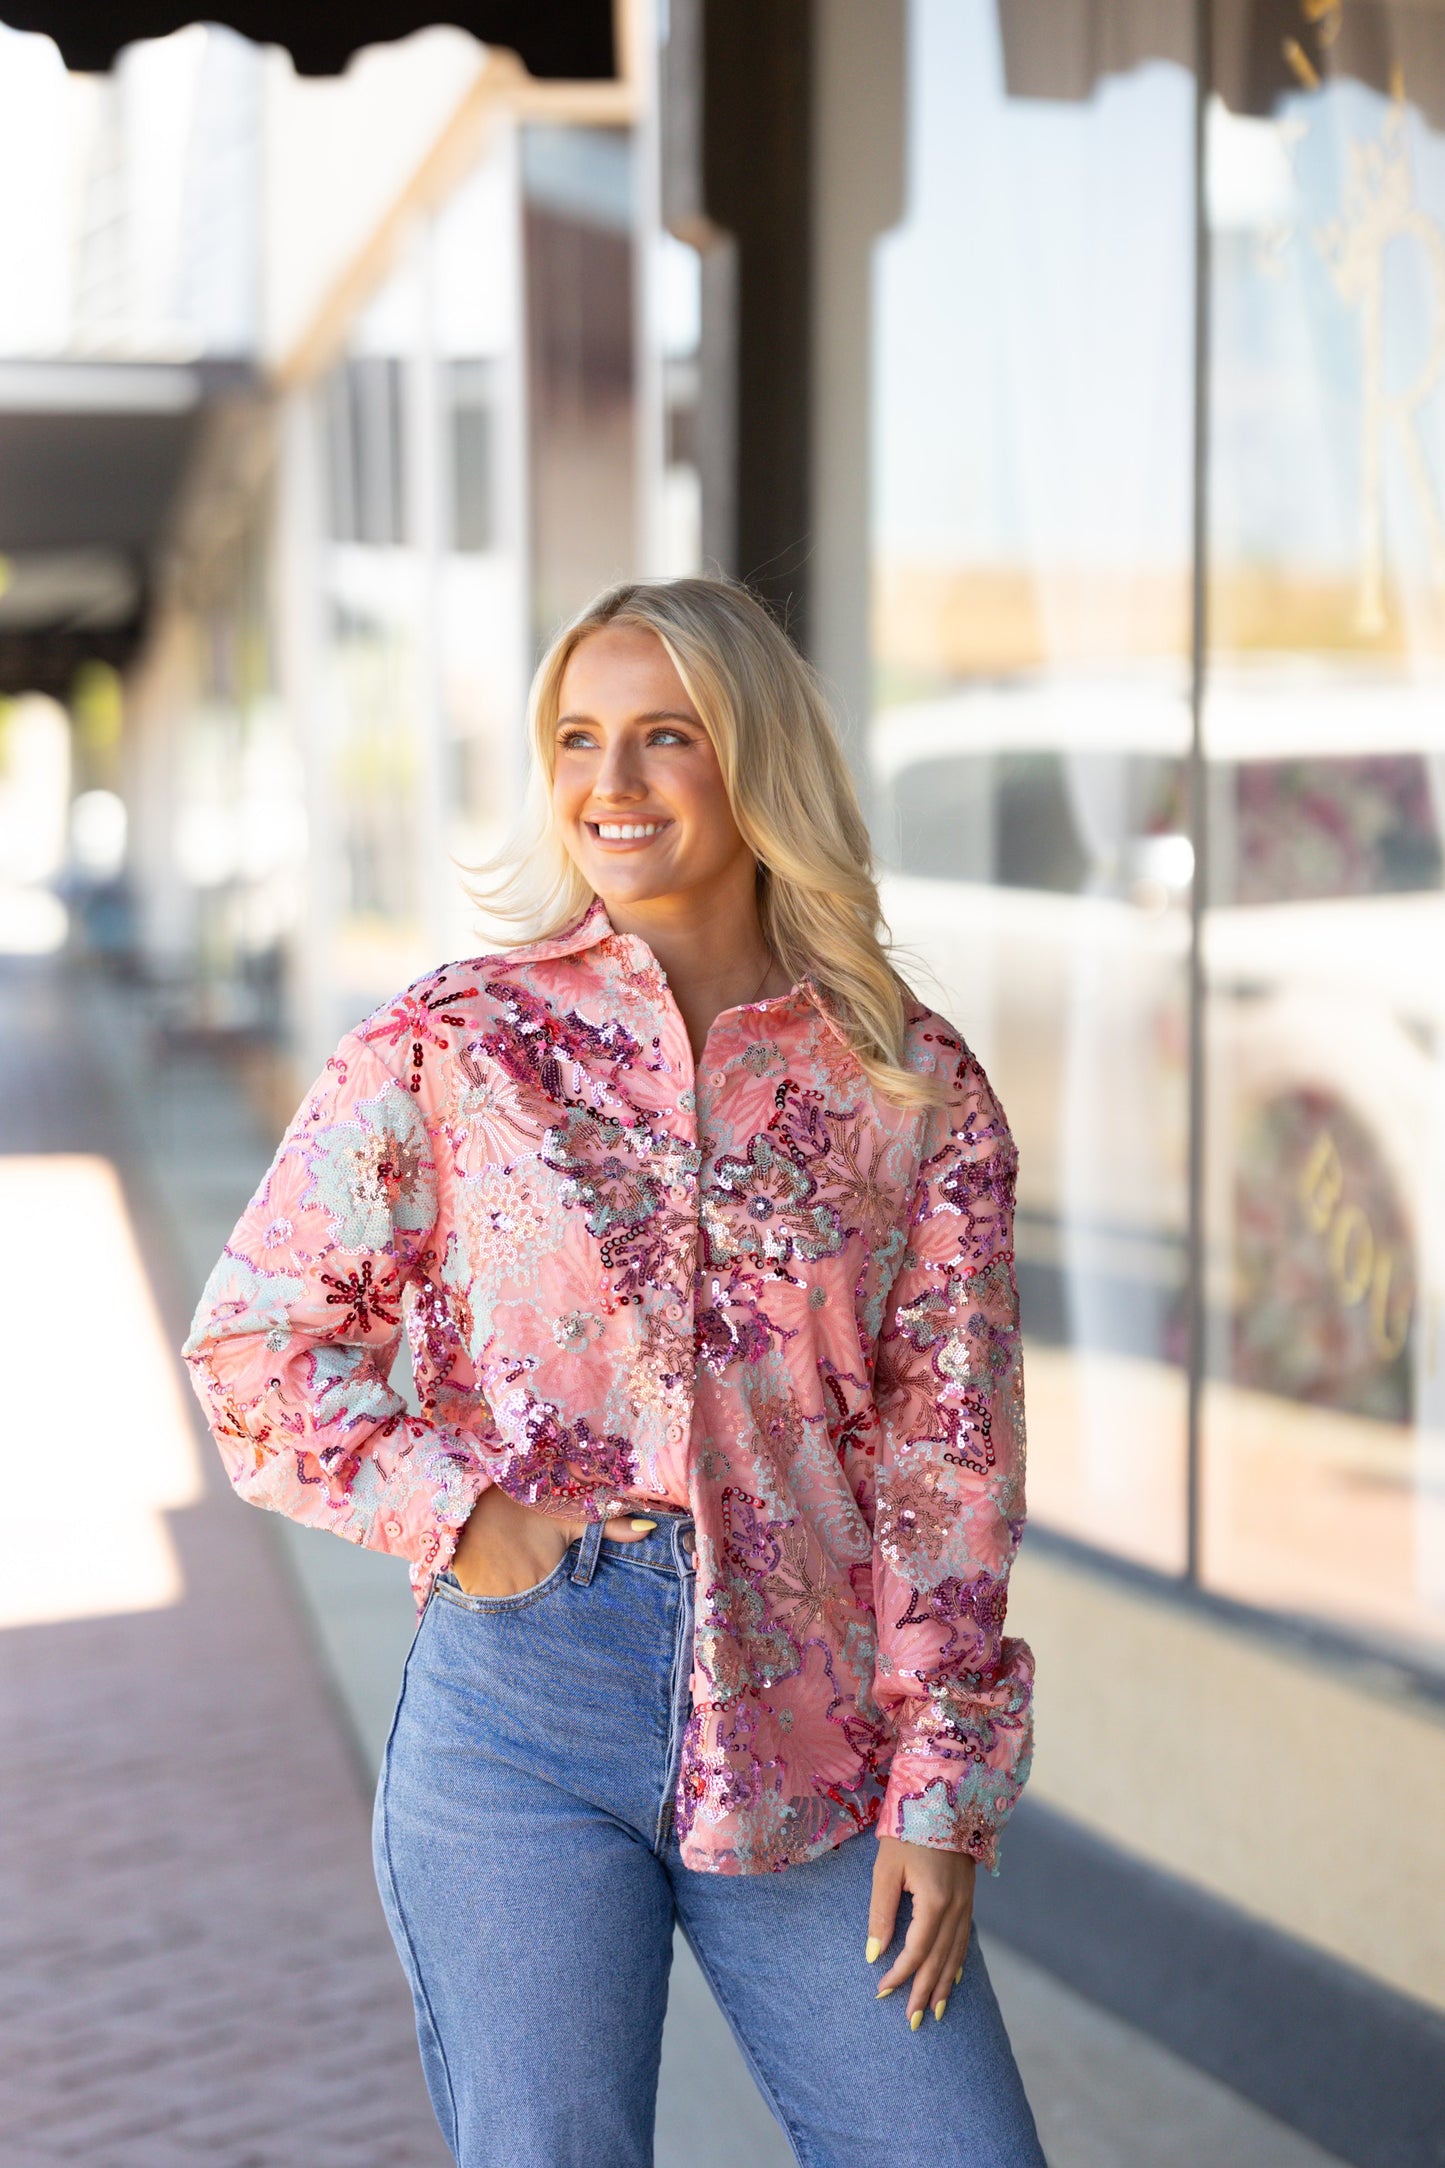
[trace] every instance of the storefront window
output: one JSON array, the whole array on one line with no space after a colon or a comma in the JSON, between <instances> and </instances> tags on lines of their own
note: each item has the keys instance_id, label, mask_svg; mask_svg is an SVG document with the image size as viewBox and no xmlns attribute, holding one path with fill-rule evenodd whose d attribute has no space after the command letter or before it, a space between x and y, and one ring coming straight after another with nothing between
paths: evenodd
<instances>
[{"instance_id":1,"label":"storefront window","mask_svg":"<svg viewBox=\"0 0 1445 2168\"><path fill-rule=\"evenodd\" d=\"M380 547L402 544L407 540L403 363L397 356L365 354L349 358L330 374L322 391L326 432L329 532L333 541Z\"/></svg>"},{"instance_id":2,"label":"storefront window","mask_svg":"<svg viewBox=\"0 0 1445 2168\"><path fill-rule=\"evenodd\" d=\"M1211 883L1205 932L1209 1327L1202 1429L1201 1554L1203 1578L1220 1591L1421 1647L1445 1642L1445 904L1445 106L1445 16L1415 5L1303 9L1276 91L1247 114L1214 104L1208 137L1211 252L1209 655L1203 725L1211 778ZM1219 11L1223 58L1242 37L1238 7Z\"/></svg>"},{"instance_id":3,"label":"storefront window","mask_svg":"<svg viewBox=\"0 0 1445 2168\"><path fill-rule=\"evenodd\" d=\"M534 125L522 131L522 170L528 390L533 638L538 651L602 584L628 576L637 557L636 322L635 274L636 216L633 146L630 134L619 129Z\"/></svg>"},{"instance_id":4,"label":"storefront window","mask_svg":"<svg viewBox=\"0 0 1445 2168\"><path fill-rule=\"evenodd\" d=\"M653 265L651 330L661 374L662 445L652 548L661 576L687 576L702 569L701 506L698 435L699 355L701 324L701 259L696 249L666 232L652 236Z\"/></svg>"},{"instance_id":5,"label":"storefront window","mask_svg":"<svg viewBox=\"0 0 1445 2168\"><path fill-rule=\"evenodd\" d=\"M1030 1383L1032 1505L1038 1521L1237 1598L1432 1659L1445 1643L1445 13L1412 5L1283 4L1265 16L1241 0L1210 5L1212 75L1199 131L1191 34L1204 6L911 0L907 210L874 262L873 779L892 925L920 962L918 984L957 1022L988 1066L1022 1147L1018 1251ZM1193 348L1203 238L1208 338Z\"/></svg>"},{"instance_id":6,"label":"storefront window","mask_svg":"<svg viewBox=\"0 0 1445 2168\"><path fill-rule=\"evenodd\" d=\"M523 712L530 656L526 597L521 299L515 138L499 134L468 178L440 210L435 224L431 282L441 450L437 580L439 730L444 751L440 795L446 847L461 865L477 864L499 845L520 787ZM473 914L465 905L449 939L463 949L476 939Z\"/></svg>"},{"instance_id":7,"label":"storefront window","mask_svg":"<svg viewBox=\"0 0 1445 2168\"><path fill-rule=\"evenodd\" d=\"M452 550L466 555L495 549L498 535L497 416L497 369L490 359L469 356L444 362L444 387L449 525L448 537Z\"/></svg>"},{"instance_id":8,"label":"storefront window","mask_svg":"<svg viewBox=\"0 0 1445 2168\"><path fill-rule=\"evenodd\" d=\"M333 822L342 882L337 900L338 977L352 1006L372 1001L390 982L415 970L422 915L421 866L423 686L419 646L422 626L423 563L415 542L416 381L425 329L419 280L410 263L393 275L356 322L349 351L320 390L325 503L330 529L323 557L328 818Z\"/></svg>"},{"instance_id":9,"label":"storefront window","mask_svg":"<svg viewBox=\"0 0 1445 2168\"><path fill-rule=\"evenodd\" d=\"M1078 95L1041 95L1069 7L1012 9L1008 0L913 0L909 15L907 211L874 256L873 586L875 689L870 756L888 916L922 993L957 1024L986 1065L1021 1145L1018 1251L1030 1401L1032 1510L1054 1526L1172 1572L1186 1561L1189 890L1193 860L1185 782L1191 727L1193 80L1179 58L1157 58Z\"/></svg>"}]
</instances>

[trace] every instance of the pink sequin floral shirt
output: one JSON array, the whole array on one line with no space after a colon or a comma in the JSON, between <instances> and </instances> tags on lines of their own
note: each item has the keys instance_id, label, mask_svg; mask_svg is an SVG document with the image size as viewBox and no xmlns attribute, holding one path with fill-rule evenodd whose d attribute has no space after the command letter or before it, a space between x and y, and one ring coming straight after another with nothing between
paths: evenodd
<instances>
[{"instance_id":1,"label":"pink sequin floral shirt","mask_svg":"<svg viewBox=\"0 0 1445 2168\"><path fill-rule=\"evenodd\" d=\"M246 1499L408 1560L422 1602L484 1485L583 1519L654 1506L694 1515L697 1573L692 1699L674 1810L685 1863L700 1870L755 1873L810 1858L864 1828L994 1861L997 1835L1028 1773L1032 1658L1003 1631L1008 1573L1023 1526L1024 1423L1012 1222L1016 1151L981 1068L947 1021L914 1005L906 1061L947 1080L946 1106L904 1109L871 1086L811 984L720 1013L695 1064L682 1017L647 943L613 930L599 901L563 935L434 971L347 1034L300 1108L203 1293L185 1352L234 1486ZM387 1381L405 1329L422 1413L412 1414Z\"/></svg>"}]
</instances>

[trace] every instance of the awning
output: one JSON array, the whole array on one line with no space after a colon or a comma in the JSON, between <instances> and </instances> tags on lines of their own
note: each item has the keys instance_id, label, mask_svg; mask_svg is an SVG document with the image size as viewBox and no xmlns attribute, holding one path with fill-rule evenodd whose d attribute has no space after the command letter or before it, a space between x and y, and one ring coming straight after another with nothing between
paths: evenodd
<instances>
[{"instance_id":1,"label":"awning","mask_svg":"<svg viewBox=\"0 0 1445 2168\"><path fill-rule=\"evenodd\" d=\"M257 43L284 46L304 76L342 73L353 54L366 46L397 39L441 21L469 31L482 42L515 52L533 76L546 79L608 80L616 74L612 0L456 0L438 5L425 0L281 0L185 0L0 0L0 16L13 29L51 36L70 70L85 72L107 71L122 48L138 40L164 37L198 19L227 26Z\"/></svg>"},{"instance_id":2,"label":"awning","mask_svg":"<svg viewBox=\"0 0 1445 2168\"><path fill-rule=\"evenodd\" d=\"M1310 90L1344 76L1390 95L1402 94L1437 126L1445 124L1445 0L1209 0L1213 47L1212 86L1233 111L1267 117L1286 93ZM1015 96L1077 100L1089 97L1100 80L1160 58L1193 67L1196 47L1195 0L998 0L1008 91Z\"/></svg>"},{"instance_id":3,"label":"awning","mask_svg":"<svg viewBox=\"0 0 1445 2168\"><path fill-rule=\"evenodd\" d=\"M27 689L51 692L63 700L78 664L97 658L121 666L133 655L143 630L150 565L162 540L206 410L216 401L246 396L254 381L246 365L0 361L0 695Z\"/></svg>"}]
</instances>

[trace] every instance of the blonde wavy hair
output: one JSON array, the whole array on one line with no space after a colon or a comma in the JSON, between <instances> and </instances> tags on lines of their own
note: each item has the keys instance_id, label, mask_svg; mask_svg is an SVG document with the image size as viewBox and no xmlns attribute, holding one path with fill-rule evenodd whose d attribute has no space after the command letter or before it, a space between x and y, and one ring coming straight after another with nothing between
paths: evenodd
<instances>
[{"instance_id":1,"label":"blonde wavy hair","mask_svg":"<svg viewBox=\"0 0 1445 2168\"><path fill-rule=\"evenodd\" d=\"M523 821L504 849L471 872L471 897L516 944L550 938L574 922L595 898L554 825L551 802L561 686L567 665L582 640L612 626L648 630L662 642L715 747L738 830L758 863L757 905L763 938L793 982L809 975L867 1075L888 1099L918 1107L939 1102L945 1089L904 1064L904 1031L911 991L893 965L873 871L871 841L829 709L815 675L762 604L741 585L717 578L693 577L618 585L600 594L556 636L537 668L529 699L530 772Z\"/></svg>"}]
</instances>

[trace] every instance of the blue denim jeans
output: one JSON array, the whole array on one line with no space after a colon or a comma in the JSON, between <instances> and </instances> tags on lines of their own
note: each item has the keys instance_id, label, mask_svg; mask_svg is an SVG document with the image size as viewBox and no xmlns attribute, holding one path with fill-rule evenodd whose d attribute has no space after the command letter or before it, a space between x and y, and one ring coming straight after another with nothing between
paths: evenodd
<instances>
[{"instance_id":1,"label":"blue denim jeans","mask_svg":"<svg viewBox=\"0 0 1445 2168\"><path fill-rule=\"evenodd\" d=\"M685 1516L670 1516L633 1545L607 1540L594 1524L539 1586L503 1600L469 1597L450 1576L438 1582L412 1645L377 1794L373 1850L384 1907L414 1998L421 2054L432 2103L459 2168L646 2168L652 2161L657 2081L674 1924L679 1922L765 2096L805 2168L1044 2168L1042 2151L976 1937L942 2020L909 2030L902 1991L879 2002L863 1952L876 1843L866 1832L815 1860L774 1873L729 1877L685 1868L671 1826L671 1802L689 1699L694 1578Z\"/></svg>"}]
</instances>

